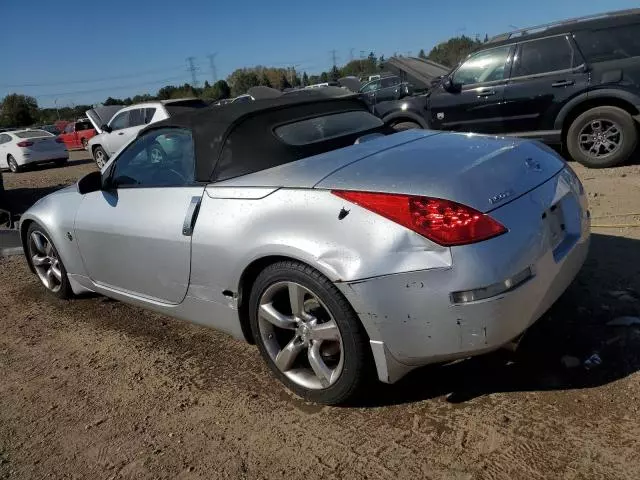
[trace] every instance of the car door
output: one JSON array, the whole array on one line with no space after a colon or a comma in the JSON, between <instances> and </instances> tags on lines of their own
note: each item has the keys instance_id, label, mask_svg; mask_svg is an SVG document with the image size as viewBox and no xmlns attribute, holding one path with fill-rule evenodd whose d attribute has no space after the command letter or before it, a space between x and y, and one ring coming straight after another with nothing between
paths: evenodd
<instances>
[{"instance_id":1,"label":"car door","mask_svg":"<svg viewBox=\"0 0 640 480\"><path fill-rule=\"evenodd\" d=\"M376 96L375 92L379 89L381 84L380 80L375 80L365 84L360 90L361 95L362 93L362 98L370 105L375 105L376 101Z\"/></svg>"},{"instance_id":2,"label":"car door","mask_svg":"<svg viewBox=\"0 0 640 480\"><path fill-rule=\"evenodd\" d=\"M86 271L93 282L99 287L113 290L144 299L170 304L179 304L186 295L190 276L191 235L205 186L194 181L195 162L192 136L189 130L174 128L162 128L147 132L129 145L111 162L103 174L105 186L103 190L86 194L76 214L75 233ZM152 162L149 152L160 145L171 145L159 161L157 155Z\"/></svg>"},{"instance_id":3,"label":"car door","mask_svg":"<svg viewBox=\"0 0 640 480\"><path fill-rule=\"evenodd\" d=\"M520 133L524 136L538 136L542 133L550 134L559 111L572 97L587 90L589 85L589 76L582 58L569 35L561 35L519 43L515 54L510 78L505 88L504 100L505 132L512 133Z\"/></svg>"},{"instance_id":4,"label":"car door","mask_svg":"<svg viewBox=\"0 0 640 480\"><path fill-rule=\"evenodd\" d=\"M62 133L59 135L62 139L67 148L74 148L74 122L67 124L64 129Z\"/></svg>"},{"instance_id":5,"label":"car door","mask_svg":"<svg viewBox=\"0 0 640 480\"><path fill-rule=\"evenodd\" d=\"M378 103L384 101L394 100L399 97L400 79L399 77L394 76L392 77L387 77L380 79L380 88L374 92L375 98L375 102Z\"/></svg>"},{"instance_id":6,"label":"car door","mask_svg":"<svg viewBox=\"0 0 640 480\"><path fill-rule=\"evenodd\" d=\"M500 133L503 129L502 103L506 81L508 77L513 46L507 45L484 50L472 55L466 60L449 76L450 86L446 86L446 81L434 89L429 96L430 124L432 128L448 130L487 133Z\"/></svg>"}]
</instances>

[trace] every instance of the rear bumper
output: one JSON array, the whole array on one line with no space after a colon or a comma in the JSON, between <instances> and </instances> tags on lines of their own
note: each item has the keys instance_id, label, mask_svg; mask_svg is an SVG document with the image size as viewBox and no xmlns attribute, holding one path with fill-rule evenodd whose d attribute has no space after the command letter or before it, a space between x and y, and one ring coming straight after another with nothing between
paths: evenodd
<instances>
[{"instance_id":1,"label":"rear bumper","mask_svg":"<svg viewBox=\"0 0 640 480\"><path fill-rule=\"evenodd\" d=\"M64 149L54 151L38 152L33 152L28 154L24 153L15 159L18 165L23 165L47 162L62 159L69 159L69 154L68 150Z\"/></svg>"},{"instance_id":2,"label":"rear bumper","mask_svg":"<svg viewBox=\"0 0 640 480\"><path fill-rule=\"evenodd\" d=\"M584 196L566 195L557 199L557 177L538 189L491 214L505 225L522 224L521 231L513 230L503 236L474 245L452 248L453 264L451 268L425 270L373 278L361 281L336 284L355 309L369 335L380 381L393 383L418 366L463 358L496 350L516 338L544 314L572 282L585 260L589 248L590 226ZM487 299L460 304L452 304L451 292L481 288L510 278L529 267L534 276L514 289ZM540 201L546 205L563 204L567 233L565 240L553 250L540 216Z\"/></svg>"}]
</instances>

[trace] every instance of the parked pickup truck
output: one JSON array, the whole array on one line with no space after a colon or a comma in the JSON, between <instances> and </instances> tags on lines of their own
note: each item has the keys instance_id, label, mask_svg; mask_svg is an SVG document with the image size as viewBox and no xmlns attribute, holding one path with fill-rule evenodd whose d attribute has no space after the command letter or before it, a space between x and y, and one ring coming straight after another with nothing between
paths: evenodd
<instances>
[{"instance_id":1,"label":"parked pickup truck","mask_svg":"<svg viewBox=\"0 0 640 480\"><path fill-rule=\"evenodd\" d=\"M89 140L96 135L96 131L87 117L70 123L66 125L63 132L59 136L69 150L86 148Z\"/></svg>"}]
</instances>

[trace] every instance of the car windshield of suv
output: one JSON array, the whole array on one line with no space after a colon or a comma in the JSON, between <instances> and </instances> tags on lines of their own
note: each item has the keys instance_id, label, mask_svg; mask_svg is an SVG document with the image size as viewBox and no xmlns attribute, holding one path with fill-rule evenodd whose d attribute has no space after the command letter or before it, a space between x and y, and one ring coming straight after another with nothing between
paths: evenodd
<instances>
[{"instance_id":1,"label":"car windshield of suv","mask_svg":"<svg viewBox=\"0 0 640 480\"><path fill-rule=\"evenodd\" d=\"M472 56L463 63L454 74L453 80L455 84L464 85L493 81L503 79L505 74L505 67L509 52L511 47L509 45L493 49L480 52Z\"/></svg>"}]
</instances>

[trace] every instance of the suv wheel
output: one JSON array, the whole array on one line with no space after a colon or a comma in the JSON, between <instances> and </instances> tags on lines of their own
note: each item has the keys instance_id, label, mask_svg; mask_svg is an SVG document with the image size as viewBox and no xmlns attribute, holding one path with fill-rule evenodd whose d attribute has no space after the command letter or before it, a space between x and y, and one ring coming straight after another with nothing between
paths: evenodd
<instances>
[{"instance_id":1,"label":"suv wheel","mask_svg":"<svg viewBox=\"0 0 640 480\"><path fill-rule=\"evenodd\" d=\"M105 151L101 146L98 146L94 148L93 153L94 159L99 169L102 169L107 162L108 161L108 157Z\"/></svg>"},{"instance_id":2,"label":"suv wheel","mask_svg":"<svg viewBox=\"0 0 640 480\"><path fill-rule=\"evenodd\" d=\"M603 168L615 166L621 164L627 160L635 150L637 143L637 132L634 120L625 110L617 107L604 106L591 109L583 113L575 119L568 129L566 143L569 154L573 159L590 168Z\"/></svg>"}]
</instances>

